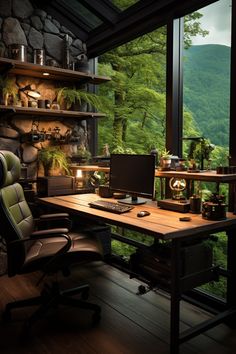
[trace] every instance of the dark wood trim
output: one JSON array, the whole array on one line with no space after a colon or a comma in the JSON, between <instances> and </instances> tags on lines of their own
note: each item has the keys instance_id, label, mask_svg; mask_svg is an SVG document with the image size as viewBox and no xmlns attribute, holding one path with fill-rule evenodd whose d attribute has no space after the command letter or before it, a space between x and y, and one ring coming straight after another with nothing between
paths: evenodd
<instances>
[{"instance_id":1,"label":"dark wood trim","mask_svg":"<svg viewBox=\"0 0 236 354\"><path fill-rule=\"evenodd\" d=\"M229 144L229 148L231 159L231 163L232 165L236 165L236 145L235 141L236 123L235 117L236 113L236 102L235 98L236 86L236 35L236 4L233 0L232 3L232 8L231 31L231 68L230 85L231 83L230 92L230 121Z\"/></svg>"},{"instance_id":2,"label":"dark wood trim","mask_svg":"<svg viewBox=\"0 0 236 354\"><path fill-rule=\"evenodd\" d=\"M8 106L0 105L0 111L3 117L5 113L7 116L12 115L12 116L16 115L19 116L17 117L22 116L23 119L26 115L29 116L34 116L64 118L76 118L84 120L84 119L89 118L94 118L105 117L105 114L96 112L81 112L77 111L61 110L48 109L40 108L22 107L12 106Z\"/></svg>"},{"instance_id":3,"label":"dark wood trim","mask_svg":"<svg viewBox=\"0 0 236 354\"><path fill-rule=\"evenodd\" d=\"M171 153L178 156L182 156L182 141L183 119L183 84L182 61L183 35L183 18L177 19L168 23L167 28L167 76L166 109L166 128L166 145L167 149L171 151Z\"/></svg>"}]
</instances>

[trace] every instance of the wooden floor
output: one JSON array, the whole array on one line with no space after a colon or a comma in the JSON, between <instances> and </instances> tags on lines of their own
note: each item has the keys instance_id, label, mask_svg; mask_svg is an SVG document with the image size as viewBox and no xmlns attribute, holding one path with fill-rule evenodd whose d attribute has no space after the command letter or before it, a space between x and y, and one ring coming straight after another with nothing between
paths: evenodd
<instances>
[{"instance_id":1,"label":"wooden floor","mask_svg":"<svg viewBox=\"0 0 236 354\"><path fill-rule=\"evenodd\" d=\"M150 292L142 296L136 295L138 285L141 284L137 280L131 279L125 274L116 269L102 263L98 263L84 269L73 269L71 277L64 280L64 286L76 286L79 279L86 279L91 286L90 299L102 306L102 318L100 324L95 327L91 327L91 313L85 310L62 307L53 310L45 317L35 324L28 335L22 335L23 320L31 313L33 309L26 309L14 310L11 323L5 323L0 319L0 354L17 354L95 354L169 354L169 312L170 304L167 294ZM203 353L226 354L235 354L236 338L236 330L231 330L225 325L220 325L182 345L180 354L199 354ZM10 279L5 275L0 277L0 306L2 311L6 302L35 295L40 291L35 286L38 274L25 276L18 276ZM181 305L181 328L184 329L205 319L209 318L208 314L183 301Z\"/></svg>"}]
</instances>

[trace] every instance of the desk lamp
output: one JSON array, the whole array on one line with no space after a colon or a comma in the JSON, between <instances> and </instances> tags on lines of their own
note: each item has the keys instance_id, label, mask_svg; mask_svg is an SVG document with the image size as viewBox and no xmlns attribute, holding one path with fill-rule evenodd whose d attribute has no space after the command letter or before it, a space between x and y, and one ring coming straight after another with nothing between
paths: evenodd
<instances>
[{"instance_id":1,"label":"desk lamp","mask_svg":"<svg viewBox=\"0 0 236 354\"><path fill-rule=\"evenodd\" d=\"M186 199L184 195L183 196L183 192L186 188L186 180L181 178L172 177L169 182L170 189L172 190L172 199L177 200L181 200Z\"/></svg>"}]
</instances>

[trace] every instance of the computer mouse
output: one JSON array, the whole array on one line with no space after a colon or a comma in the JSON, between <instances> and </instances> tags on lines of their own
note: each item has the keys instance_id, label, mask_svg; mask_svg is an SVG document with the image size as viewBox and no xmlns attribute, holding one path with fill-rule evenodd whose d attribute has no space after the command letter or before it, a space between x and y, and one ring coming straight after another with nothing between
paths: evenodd
<instances>
[{"instance_id":1,"label":"computer mouse","mask_svg":"<svg viewBox=\"0 0 236 354\"><path fill-rule=\"evenodd\" d=\"M139 211L137 214L138 217L142 217L150 215L150 212L146 211Z\"/></svg>"}]
</instances>

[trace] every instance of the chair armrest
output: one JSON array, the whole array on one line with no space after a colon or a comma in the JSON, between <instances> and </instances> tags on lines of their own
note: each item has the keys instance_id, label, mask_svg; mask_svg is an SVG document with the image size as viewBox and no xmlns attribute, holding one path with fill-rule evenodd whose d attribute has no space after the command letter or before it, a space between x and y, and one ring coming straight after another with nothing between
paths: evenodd
<instances>
[{"instance_id":1,"label":"chair armrest","mask_svg":"<svg viewBox=\"0 0 236 354\"><path fill-rule=\"evenodd\" d=\"M50 266L52 266L56 259L63 254L64 254L70 249L72 242L72 240L70 236L66 234L60 233L56 232L58 233L51 234L43 233L35 234L32 239L31 237L15 240L9 243L8 246L7 250L8 256L10 259L14 259L14 267L10 269L8 269L8 272L9 276L14 276L20 269L24 261L22 258L17 260L16 253L18 253L17 246L25 244L23 243L31 242L38 239L43 239L55 237L59 237L63 238L67 240L66 244L59 249L45 264L43 268L41 270L43 271L43 275L38 282L38 285L40 281L41 281L48 271ZM62 229L57 229L60 230L64 230Z\"/></svg>"},{"instance_id":2,"label":"chair armrest","mask_svg":"<svg viewBox=\"0 0 236 354\"><path fill-rule=\"evenodd\" d=\"M30 237L31 241L33 239L47 238L60 235L66 234L70 231L66 228L52 228L54 229L39 230L32 232L32 233Z\"/></svg>"},{"instance_id":3,"label":"chair armrest","mask_svg":"<svg viewBox=\"0 0 236 354\"><path fill-rule=\"evenodd\" d=\"M35 221L37 229L41 230L45 229L62 228L66 228L70 230L72 226L72 222L69 217L69 214L67 213L55 213L53 214L45 214L41 215L38 219L35 219Z\"/></svg>"}]
</instances>

